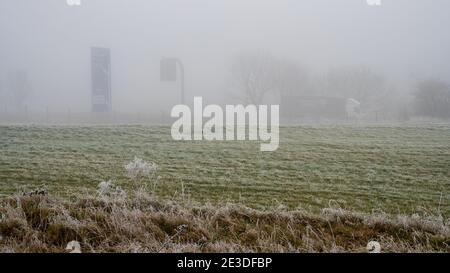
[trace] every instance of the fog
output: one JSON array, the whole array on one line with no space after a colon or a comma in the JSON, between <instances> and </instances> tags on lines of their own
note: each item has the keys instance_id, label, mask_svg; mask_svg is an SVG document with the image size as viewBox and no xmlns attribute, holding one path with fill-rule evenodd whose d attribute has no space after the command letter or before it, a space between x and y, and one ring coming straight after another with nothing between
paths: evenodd
<instances>
[{"instance_id":1,"label":"fog","mask_svg":"<svg viewBox=\"0 0 450 273\"><path fill-rule=\"evenodd\" d=\"M307 73L310 80L320 87L320 81L327 72L362 65L383 76L396 101L409 100L416 82L430 78L450 82L450 0L381 0L382 6L369 6L365 0L119 0L81 0L81 6L69 6L65 0L0 0L0 106L3 112L14 111L7 77L13 71L26 71L29 94L23 102L29 112L91 112L91 47L103 47L111 49L111 82L113 111L125 113L169 114L172 106L179 103L179 83L160 82L160 60L164 57L177 57L183 62L186 74L186 100L191 103L194 96L201 96L209 103L233 102L231 81L233 60L240 54L255 54L260 52L299 64ZM333 95L333 87L328 87L326 95Z\"/></svg>"}]
</instances>

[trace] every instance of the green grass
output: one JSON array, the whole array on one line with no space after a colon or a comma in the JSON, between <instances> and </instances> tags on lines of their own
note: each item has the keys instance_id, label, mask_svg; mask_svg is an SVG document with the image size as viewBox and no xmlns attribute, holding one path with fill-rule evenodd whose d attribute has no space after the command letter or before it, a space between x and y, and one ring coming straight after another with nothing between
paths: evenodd
<instances>
[{"instance_id":1,"label":"green grass","mask_svg":"<svg viewBox=\"0 0 450 273\"><path fill-rule=\"evenodd\" d=\"M314 210L337 204L344 208L365 212L380 210L390 213L411 213L421 210L439 210L443 215L450 216L450 125L432 125L424 127L296 127L282 128L280 148L276 152L264 153L259 151L259 142L180 142L171 140L169 127L123 126L70 127L60 126L49 127L31 126L0 126L0 194L7 195L25 186L30 187L45 185L50 191L62 194L77 191L84 187L94 190L99 182L110 179L125 187L131 182L125 177L124 165L137 156L156 163L160 168L156 193L163 198L179 197L184 187L184 197L201 202L234 202L257 208L262 208L280 204Z\"/></svg>"}]
</instances>

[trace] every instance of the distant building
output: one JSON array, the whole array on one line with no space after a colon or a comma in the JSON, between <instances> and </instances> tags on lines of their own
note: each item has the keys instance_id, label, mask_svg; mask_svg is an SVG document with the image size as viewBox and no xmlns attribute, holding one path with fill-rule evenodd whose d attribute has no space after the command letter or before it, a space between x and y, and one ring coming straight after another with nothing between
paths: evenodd
<instances>
[{"instance_id":1,"label":"distant building","mask_svg":"<svg viewBox=\"0 0 450 273\"><path fill-rule=\"evenodd\" d=\"M357 117L359 114L360 102L350 98L317 96L282 96L281 98L280 113L282 118L287 120L304 119L344 119Z\"/></svg>"},{"instance_id":2,"label":"distant building","mask_svg":"<svg viewBox=\"0 0 450 273\"><path fill-rule=\"evenodd\" d=\"M110 50L106 48L91 47L91 66L92 88L92 112L112 112L111 82L111 67Z\"/></svg>"}]
</instances>

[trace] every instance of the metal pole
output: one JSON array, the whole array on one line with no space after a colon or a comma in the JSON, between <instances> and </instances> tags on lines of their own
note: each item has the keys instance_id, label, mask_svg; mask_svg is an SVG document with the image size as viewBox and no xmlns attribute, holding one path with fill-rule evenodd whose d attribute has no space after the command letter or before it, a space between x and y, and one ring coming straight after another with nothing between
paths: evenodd
<instances>
[{"instance_id":1,"label":"metal pole","mask_svg":"<svg viewBox=\"0 0 450 273\"><path fill-rule=\"evenodd\" d=\"M25 105L25 121L28 122L28 107L29 106Z\"/></svg>"},{"instance_id":2,"label":"metal pole","mask_svg":"<svg viewBox=\"0 0 450 273\"><path fill-rule=\"evenodd\" d=\"M185 75L184 68L183 64L180 59L178 59L176 60L180 67L180 75L181 93L181 104L185 104Z\"/></svg>"}]
</instances>

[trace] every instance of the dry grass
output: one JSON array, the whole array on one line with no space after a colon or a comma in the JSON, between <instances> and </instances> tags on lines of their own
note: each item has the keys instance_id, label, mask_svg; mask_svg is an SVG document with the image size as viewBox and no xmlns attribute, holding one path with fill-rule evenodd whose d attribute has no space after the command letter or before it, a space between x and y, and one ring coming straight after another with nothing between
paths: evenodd
<instances>
[{"instance_id":1,"label":"dry grass","mask_svg":"<svg viewBox=\"0 0 450 273\"><path fill-rule=\"evenodd\" d=\"M370 215L350 212L337 208L324 209L320 215L305 211L295 211L279 208L260 211L236 205L198 205L191 203L161 201L147 192L138 190L128 197L120 199L90 196L76 196L71 201L50 196L44 192L36 192L25 194L17 194L0 200L0 252L63 252L68 241L75 240L80 241L83 252L365 252L366 243L374 239L380 242L383 252L450 252L450 222L442 217L421 215L405 216L392 216L384 214Z\"/></svg>"}]
</instances>

